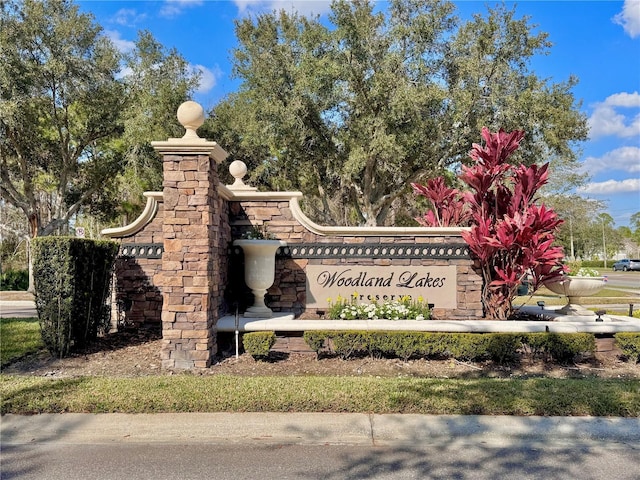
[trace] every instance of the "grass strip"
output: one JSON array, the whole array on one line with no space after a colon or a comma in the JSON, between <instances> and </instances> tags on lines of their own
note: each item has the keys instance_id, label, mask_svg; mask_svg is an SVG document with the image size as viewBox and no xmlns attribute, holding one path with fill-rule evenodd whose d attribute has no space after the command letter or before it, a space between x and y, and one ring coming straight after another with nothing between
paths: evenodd
<instances>
[{"instance_id":1,"label":"grass strip","mask_svg":"<svg viewBox=\"0 0 640 480\"><path fill-rule=\"evenodd\" d=\"M0 321L0 366L3 367L12 361L25 355L36 351L43 347L38 320L37 318L2 318Z\"/></svg>"},{"instance_id":2,"label":"grass strip","mask_svg":"<svg viewBox=\"0 0 640 480\"><path fill-rule=\"evenodd\" d=\"M70 412L85 413L240 412L353 412L388 413L583 416L640 416L640 379L546 379L437 379L353 377L275 377L247 377L220 375L208 377L188 375L127 378L87 377L52 379L37 377L0 375L1 413L29 414Z\"/></svg>"}]
</instances>

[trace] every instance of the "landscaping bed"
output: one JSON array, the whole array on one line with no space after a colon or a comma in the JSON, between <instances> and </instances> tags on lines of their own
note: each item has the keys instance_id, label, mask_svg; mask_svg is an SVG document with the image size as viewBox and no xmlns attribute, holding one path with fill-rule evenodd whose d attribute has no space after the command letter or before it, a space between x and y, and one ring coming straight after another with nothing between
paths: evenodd
<instances>
[{"instance_id":1,"label":"landscaping bed","mask_svg":"<svg viewBox=\"0 0 640 480\"><path fill-rule=\"evenodd\" d=\"M292 376L308 375L353 376L460 378L491 377L538 377L542 376L558 378L593 376L604 378L640 378L640 364L624 361L610 337L597 338L595 355L576 359L575 363L563 365L524 354L518 363L500 365L490 361L476 362L465 362L452 359L438 360L413 359L406 361L399 359L377 359L364 356L347 359L324 355L319 359L310 351L304 352L304 341L298 337L286 337L279 340L267 359L258 361L245 353L236 358L233 344L222 346L227 349L210 368L194 373L200 375L223 374L245 376ZM5 374L56 377L108 376L115 377L124 377L158 375L173 375L179 372L161 369L160 351L162 342L159 332L151 330L141 330L137 332L125 332L112 334L100 339L82 352L72 353L70 357L61 359L53 358L45 349L30 354L10 363L1 371Z\"/></svg>"}]
</instances>

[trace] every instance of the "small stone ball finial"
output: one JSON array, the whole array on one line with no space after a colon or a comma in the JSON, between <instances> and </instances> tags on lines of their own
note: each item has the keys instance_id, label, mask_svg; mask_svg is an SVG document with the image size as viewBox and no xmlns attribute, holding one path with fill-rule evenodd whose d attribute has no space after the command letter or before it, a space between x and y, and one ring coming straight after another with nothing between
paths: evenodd
<instances>
[{"instance_id":1,"label":"small stone ball finial","mask_svg":"<svg viewBox=\"0 0 640 480\"><path fill-rule=\"evenodd\" d=\"M186 101L179 106L177 112L177 117L179 122L184 127L186 131L183 138L199 138L196 131L204 122L204 110L202 106L196 102L192 101Z\"/></svg>"},{"instance_id":2,"label":"small stone ball finial","mask_svg":"<svg viewBox=\"0 0 640 480\"><path fill-rule=\"evenodd\" d=\"M230 174L237 180L241 180L246 175L247 171L247 167L245 163L239 160L235 160L230 164L229 169Z\"/></svg>"},{"instance_id":3,"label":"small stone ball finial","mask_svg":"<svg viewBox=\"0 0 640 480\"><path fill-rule=\"evenodd\" d=\"M247 173L248 170L246 165L243 161L235 160L230 164L229 169L230 174L235 178L234 184L227 186L233 190L256 190L256 188L248 186L243 182L243 178Z\"/></svg>"}]
</instances>

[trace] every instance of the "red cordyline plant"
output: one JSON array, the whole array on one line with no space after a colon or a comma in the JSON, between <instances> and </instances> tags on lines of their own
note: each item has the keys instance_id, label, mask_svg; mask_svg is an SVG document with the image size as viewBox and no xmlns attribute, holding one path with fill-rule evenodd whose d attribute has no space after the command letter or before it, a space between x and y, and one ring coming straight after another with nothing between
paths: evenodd
<instances>
[{"instance_id":1,"label":"red cordyline plant","mask_svg":"<svg viewBox=\"0 0 640 480\"><path fill-rule=\"evenodd\" d=\"M470 156L476 163L470 167L462 167L462 173L459 177L470 189L464 192L447 187L441 177L431 180L425 185L412 184L415 193L426 197L434 208L416 221L425 226L469 226L470 230L461 232L463 237L478 260L483 278L482 298L486 318L507 319L514 315L513 301L517 295L517 287L530 275L534 290L561 277L564 272L562 264L563 248L553 245L558 227L562 222L554 211L536 203L538 190L548 181L548 165L515 166L507 163L508 158L517 148L525 133L521 131L491 133L486 127L482 130L485 146L474 144Z\"/></svg>"}]
</instances>

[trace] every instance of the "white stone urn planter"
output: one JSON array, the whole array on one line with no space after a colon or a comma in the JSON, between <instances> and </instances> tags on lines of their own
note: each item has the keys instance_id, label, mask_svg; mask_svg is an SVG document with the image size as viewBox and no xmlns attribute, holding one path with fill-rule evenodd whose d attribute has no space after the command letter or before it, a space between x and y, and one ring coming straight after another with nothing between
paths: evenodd
<instances>
[{"instance_id":1,"label":"white stone urn planter","mask_svg":"<svg viewBox=\"0 0 640 480\"><path fill-rule=\"evenodd\" d=\"M243 239L241 240L235 240L233 244L242 248L244 253L244 274L245 282L252 292L254 296L254 304L246 310L243 316L246 318L271 318L273 314L272 310L265 305L264 298L268 289L273 284L275 277L275 255L279 247L286 246L286 242L279 240L255 239Z\"/></svg>"},{"instance_id":2,"label":"white stone urn planter","mask_svg":"<svg viewBox=\"0 0 640 480\"><path fill-rule=\"evenodd\" d=\"M555 282L545 285L548 289L557 294L568 296L568 304L558 311L567 315L595 315L594 313L578 304L578 297L583 297L596 294L602 290L606 284L605 277L593 277L571 276L566 276Z\"/></svg>"}]
</instances>

